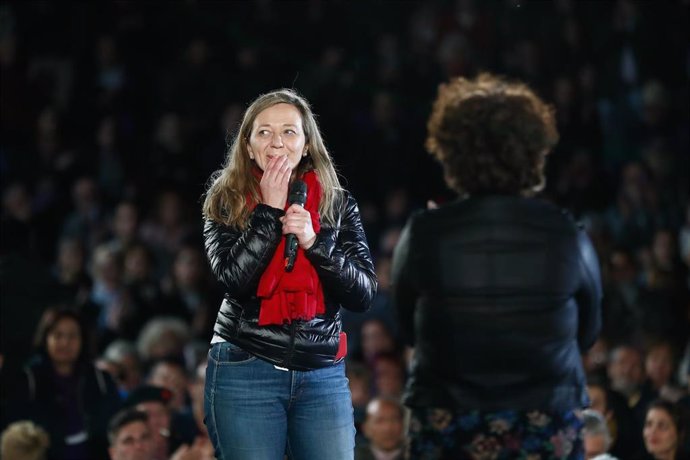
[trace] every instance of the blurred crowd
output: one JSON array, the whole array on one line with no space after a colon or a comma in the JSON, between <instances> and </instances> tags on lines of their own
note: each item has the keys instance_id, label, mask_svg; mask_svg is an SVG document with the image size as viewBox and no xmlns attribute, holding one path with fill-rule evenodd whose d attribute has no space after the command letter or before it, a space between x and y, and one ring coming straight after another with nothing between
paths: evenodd
<instances>
[{"instance_id":1,"label":"blurred crowd","mask_svg":"<svg viewBox=\"0 0 690 460\"><path fill-rule=\"evenodd\" d=\"M586 226L597 248L604 279L604 331L593 349L584 357L593 414L588 414L592 436L606 434L605 450L623 460L654 453L654 424L646 423L660 397L672 411L688 407L690 360L690 191L688 1L640 2L621 0L611 2L468 0L425 2L270 1L242 2L110 2L11 1L0 4L0 177L2 189L0 271L1 430L10 424L2 438L2 451L24 445L61 447L74 458L89 458L83 447L126 459L121 450L151 444L157 459L213 458L202 419L205 358L222 292L208 269L201 236L201 198L208 178L220 165L246 104L262 92L282 87L296 88L311 102L336 164L359 203L378 274L380 292L367 314L342 313L350 351L347 363L357 427L357 459L380 458L386 453L399 453L404 443L404 411L399 404L410 354L400 346L388 291L390 258L403 224L413 209L454 199L444 186L441 170L423 150L426 120L437 85L451 77L487 70L525 81L555 107L561 141L548 160L544 197L568 209ZM41 377L50 367L67 371L59 377ZM53 419L66 410L68 419ZM84 432L88 441L72 436Z\"/></svg>"}]
</instances>

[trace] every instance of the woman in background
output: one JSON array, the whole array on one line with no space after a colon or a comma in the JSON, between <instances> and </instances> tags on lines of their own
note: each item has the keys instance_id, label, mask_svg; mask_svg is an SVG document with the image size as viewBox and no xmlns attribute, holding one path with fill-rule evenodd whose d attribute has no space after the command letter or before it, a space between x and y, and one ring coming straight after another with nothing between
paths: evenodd
<instances>
[{"instance_id":1,"label":"woman in background","mask_svg":"<svg viewBox=\"0 0 690 460\"><path fill-rule=\"evenodd\" d=\"M668 401L659 399L651 403L647 409L643 433L645 447L651 458L658 460L673 460L688 459L688 454L683 443L686 436L687 422L685 415L682 411L681 406Z\"/></svg>"},{"instance_id":2,"label":"woman in background","mask_svg":"<svg viewBox=\"0 0 690 460\"><path fill-rule=\"evenodd\" d=\"M81 317L71 309L50 309L45 311L38 326L35 339L36 352L10 390L11 400L7 415L13 420L31 420L46 430L50 438L50 448L47 455L48 459L95 460L108 458L106 433L109 419L119 409L120 399L116 385L109 374L96 368L88 355L88 342Z\"/></svg>"},{"instance_id":3,"label":"woman in background","mask_svg":"<svg viewBox=\"0 0 690 460\"><path fill-rule=\"evenodd\" d=\"M412 216L402 233L393 260L393 294L403 335L415 351L404 401L413 409L410 430L412 458L515 458L539 454L544 458L582 458L581 422L574 413L589 404L580 354L591 346L599 334L601 289L598 259L585 232L566 212L531 196L543 186L545 157L558 140L553 111L524 84L512 83L486 73L472 80L457 78L441 86L428 123L427 149L443 165L446 183L461 195L457 201Z\"/></svg>"}]
</instances>

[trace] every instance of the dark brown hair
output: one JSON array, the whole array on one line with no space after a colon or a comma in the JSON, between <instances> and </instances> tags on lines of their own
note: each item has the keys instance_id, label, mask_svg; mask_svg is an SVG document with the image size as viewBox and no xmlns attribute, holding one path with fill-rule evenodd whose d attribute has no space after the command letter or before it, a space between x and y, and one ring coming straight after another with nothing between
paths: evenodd
<instances>
[{"instance_id":1,"label":"dark brown hair","mask_svg":"<svg viewBox=\"0 0 690 460\"><path fill-rule=\"evenodd\" d=\"M71 319L77 323L81 340L81 347L79 355L77 359L77 363L86 363L89 359L89 340L83 320L79 313L68 307L52 307L45 310L38 324L34 337L34 346L38 352L49 358L47 350L47 337L62 319Z\"/></svg>"},{"instance_id":2,"label":"dark brown hair","mask_svg":"<svg viewBox=\"0 0 690 460\"><path fill-rule=\"evenodd\" d=\"M685 441L687 434L687 413L684 407L677 403L675 403L662 399L657 399L649 403L646 410L645 419L648 413L653 409L665 411L669 416L676 429L677 435L676 459L687 458L684 454L689 453L685 451Z\"/></svg>"},{"instance_id":3,"label":"dark brown hair","mask_svg":"<svg viewBox=\"0 0 690 460\"><path fill-rule=\"evenodd\" d=\"M531 194L543 188L545 156L558 141L558 136L553 108L542 101L532 90L522 83L514 83L487 73L483 73L474 79L456 78L440 86L427 126L426 149L443 165L446 182L453 189L462 194L483 194L490 193L513 194Z\"/></svg>"}]
</instances>

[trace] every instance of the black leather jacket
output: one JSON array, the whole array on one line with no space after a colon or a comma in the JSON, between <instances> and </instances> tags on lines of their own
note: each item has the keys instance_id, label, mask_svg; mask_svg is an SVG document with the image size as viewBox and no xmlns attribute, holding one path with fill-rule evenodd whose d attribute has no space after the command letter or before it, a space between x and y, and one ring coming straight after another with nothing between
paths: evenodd
<instances>
[{"instance_id":1,"label":"black leather jacket","mask_svg":"<svg viewBox=\"0 0 690 460\"><path fill-rule=\"evenodd\" d=\"M420 212L412 217L403 232L394 256L393 267L394 298L404 336L416 350L404 402L413 407L446 407L462 410L570 410L588 404L580 353L592 346L600 330L601 279L596 254L584 230L578 227L570 215L547 203L534 199L506 196L485 196L462 200L434 210Z\"/></svg>"},{"instance_id":2,"label":"black leather jacket","mask_svg":"<svg viewBox=\"0 0 690 460\"><path fill-rule=\"evenodd\" d=\"M271 363L294 370L309 370L333 365L342 329L339 310L341 306L353 311L366 311L375 295L377 284L374 268L356 202L352 196L345 192L334 227L323 223L314 244L305 254L318 273L323 286L326 312L309 321L294 321L288 325L258 326L260 302L256 295L258 283L263 272L269 263L282 237L280 217L284 215L284 211L262 204L257 205L251 214L247 228L243 231L209 220L205 222L204 235L207 254L213 272L225 287L225 296L217 316L214 332L222 338Z\"/></svg>"}]
</instances>

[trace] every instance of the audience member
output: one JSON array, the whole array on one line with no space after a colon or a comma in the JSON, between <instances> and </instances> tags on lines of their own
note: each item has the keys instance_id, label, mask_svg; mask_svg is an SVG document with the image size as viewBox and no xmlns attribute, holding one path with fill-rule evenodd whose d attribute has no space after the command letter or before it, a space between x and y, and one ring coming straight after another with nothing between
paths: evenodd
<instances>
[{"instance_id":1,"label":"audience member","mask_svg":"<svg viewBox=\"0 0 690 460\"><path fill-rule=\"evenodd\" d=\"M404 427L405 411L399 399L387 397L379 397L370 401L367 406L366 417L362 426L364 434L369 443L357 446L355 453L355 460L402 460L404 456L405 432Z\"/></svg>"},{"instance_id":2,"label":"audience member","mask_svg":"<svg viewBox=\"0 0 690 460\"><path fill-rule=\"evenodd\" d=\"M39 426L29 421L19 421L11 424L3 431L0 440L0 458L10 460L47 460L46 453L50 443L49 435Z\"/></svg>"}]
</instances>

